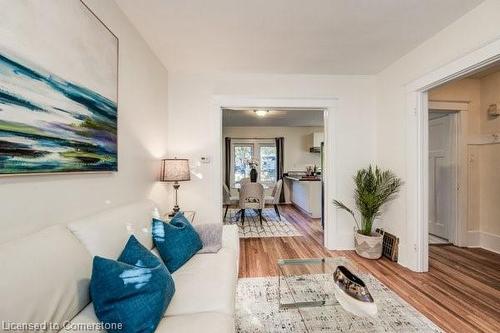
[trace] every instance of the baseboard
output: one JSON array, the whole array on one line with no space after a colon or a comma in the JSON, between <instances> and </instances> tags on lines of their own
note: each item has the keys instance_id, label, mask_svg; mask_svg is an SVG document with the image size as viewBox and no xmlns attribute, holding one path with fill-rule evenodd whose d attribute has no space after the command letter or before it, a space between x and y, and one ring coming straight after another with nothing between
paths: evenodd
<instances>
[{"instance_id":1,"label":"baseboard","mask_svg":"<svg viewBox=\"0 0 500 333\"><path fill-rule=\"evenodd\" d=\"M484 232L481 232L481 247L485 249L493 252L500 253L500 236L498 235L493 234Z\"/></svg>"},{"instance_id":2,"label":"baseboard","mask_svg":"<svg viewBox=\"0 0 500 333\"><path fill-rule=\"evenodd\" d=\"M467 231L467 247L480 247L480 232L478 231Z\"/></svg>"},{"instance_id":3,"label":"baseboard","mask_svg":"<svg viewBox=\"0 0 500 333\"><path fill-rule=\"evenodd\" d=\"M493 234L485 232L477 231L467 231L467 237L468 247L479 247L500 254L500 236Z\"/></svg>"},{"instance_id":4,"label":"baseboard","mask_svg":"<svg viewBox=\"0 0 500 333\"><path fill-rule=\"evenodd\" d=\"M309 213L310 212L308 212L293 202L290 204L304 215L310 218L311 217Z\"/></svg>"}]
</instances>

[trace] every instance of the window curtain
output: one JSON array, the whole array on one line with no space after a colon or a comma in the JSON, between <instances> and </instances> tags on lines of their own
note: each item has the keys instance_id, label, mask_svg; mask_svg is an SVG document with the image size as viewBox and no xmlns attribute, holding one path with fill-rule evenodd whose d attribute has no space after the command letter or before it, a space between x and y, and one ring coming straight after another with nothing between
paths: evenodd
<instances>
[{"instance_id":1,"label":"window curtain","mask_svg":"<svg viewBox=\"0 0 500 333\"><path fill-rule=\"evenodd\" d=\"M231 188L230 180L231 160L231 138L227 137L225 139L225 183L229 189L230 188Z\"/></svg>"},{"instance_id":2,"label":"window curtain","mask_svg":"<svg viewBox=\"0 0 500 333\"><path fill-rule=\"evenodd\" d=\"M275 139L276 146L277 166L276 168L277 172L277 180L279 180L283 178L284 166L284 137L278 137L276 138ZM284 203L285 201L284 188L284 184L282 184L282 188L280 198L280 203Z\"/></svg>"}]
</instances>

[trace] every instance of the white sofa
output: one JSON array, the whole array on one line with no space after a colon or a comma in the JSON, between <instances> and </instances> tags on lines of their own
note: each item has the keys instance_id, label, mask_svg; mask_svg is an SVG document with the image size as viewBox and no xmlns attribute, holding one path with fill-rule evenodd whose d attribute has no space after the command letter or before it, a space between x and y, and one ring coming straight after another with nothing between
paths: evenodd
<instances>
[{"instance_id":1,"label":"white sofa","mask_svg":"<svg viewBox=\"0 0 500 333\"><path fill-rule=\"evenodd\" d=\"M130 234L134 234L143 244L154 252L150 229L152 212L154 203L147 201L120 207L64 225L55 225L30 235L0 245L0 319L9 325L24 323L58 323L51 331L56 331L66 324L71 325L71 331L88 332L88 328L94 328L99 322L95 315L88 290L92 266L92 257L97 255L109 258L118 258ZM233 226L223 226L223 247L217 254L197 254L173 274L176 291L164 317L157 328L157 332L200 332L209 333L234 332L234 305L238 271L239 245L237 228Z\"/></svg>"}]
</instances>

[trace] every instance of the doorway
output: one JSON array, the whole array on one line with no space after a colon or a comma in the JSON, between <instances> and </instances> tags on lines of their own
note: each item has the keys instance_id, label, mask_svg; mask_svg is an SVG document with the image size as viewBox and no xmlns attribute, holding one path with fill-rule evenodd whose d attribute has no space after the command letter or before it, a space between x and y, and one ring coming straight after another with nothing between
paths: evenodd
<instances>
[{"instance_id":1,"label":"doorway","mask_svg":"<svg viewBox=\"0 0 500 333\"><path fill-rule=\"evenodd\" d=\"M417 272L427 272L429 268L428 221L428 138L428 94L429 90L449 82L489 67L500 60L500 41L496 40L453 61L405 85L407 103L406 112L407 126L406 131L406 145L407 149L406 168L407 177L406 182L406 231L404 237L404 243L401 248L399 262L405 266ZM464 228L464 223L460 222L460 228ZM467 203L460 202L460 207Z\"/></svg>"},{"instance_id":2,"label":"doorway","mask_svg":"<svg viewBox=\"0 0 500 333\"><path fill-rule=\"evenodd\" d=\"M324 140L325 144L324 155L324 162L322 172L322 180L324 187L325 203L336 196L336 170L335 166L336 160L336 153L334 136L335 130L335 114L337 103L337 98L269 98L223 95L213 96L213 117L214 121L213 126L219 131L220 135L217 145L216 153L213 160L219 173L214 175L214 183L219 186L214 186L214 197L218 198L221 208L223 203L220 191L224 183L224 175L223 171L224 159L223 148L220 143L223 139L222 122L222 113L224 109L231 108L271 109L275 108L320 110L324 110ZM323 246L330 250L336 250L340 245L335 233L337 220L335 219L336 213L333 205L325 205L323 214L325 222L324 227L322 241ZM223 220L224 210L220 209L220 220Z\"/></svg>"},{"instance_id":3,"label":"doorway","mask_svg":"<svg viewBox=\"0 0 500 333\"><path fill-rule=\"evenodd\" d=\"M223 189L224 223L238 226L241 238L292 237L307 234L312 230L323 239L324 218L323 213L323 179L325 142L325 109L273 108L250 108L232 107L222 109L223 178L224 182Z\"/></svg>"},{"instance_id":4,"label":"doorway","mask_svg":"<svg viewBox=\"0 0 500 333\"><path fill-rule=\"evenodd\" d=\"M446 244L455 242L454 236L457 222L457 210L458 168L457 149L458 137L455 112L441 111L434 111L430 110L429 115L429 244Z\"/></svg>"},{"instance_id":5,"label":"doorway","mask_svg":"<svg viewBox=\"0 0 500 333\"><path fill-rule=\"evenodd\" d=\"M459 80L479 74L484 75L498 68L500 59L500 43L494 42L418 79L407 85L408 108L409 112L407 117L409 126L407 137L408 152L407 169L407 185L408 189L407 202L407 232L406 236L408 245L403 249L402 262L413 270L421 272L429 271L429 166L429 106L430 102L429 93L434 89ZM460 246L478 246L487 249L500 249L499 238L477 229L472 223L482 223L477 219L470 219L471 197L467 187L471 188L470 179L470 170L479 167L470 163L477 164L474 154L476 150L475 145L496 144L497 140L495 133L474 135L464 132L464 137L469 141L460 143L459 147L466 147L466 150L459 153L459 159L462 163L459 173L460 182L458 189L459 197L457 210L461 212L458 218L456 237ZM488 108L481 107L481 121L490 120ZM472 127L465 121L458 127L463 130ZM444 105L455 100L448 99L443 101ZM465 111L466 119L470 118ZM488 186L491 181L485 181ZM480 218L486 214L479 214Z\"/></svg>"}]
</instances>

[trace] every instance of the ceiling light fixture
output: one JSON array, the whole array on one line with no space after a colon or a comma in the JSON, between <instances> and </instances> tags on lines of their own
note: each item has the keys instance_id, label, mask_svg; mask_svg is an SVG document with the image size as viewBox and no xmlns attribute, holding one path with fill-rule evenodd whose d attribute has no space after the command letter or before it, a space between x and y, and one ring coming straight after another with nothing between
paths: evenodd
<instances>
[{"instance_id":1,"label":"ceiling light fixture","mask_svg":"<svg viewBox=\"0 0 500 333\"><path fill-rule=\"evenodd\" d=\"M259 117L263 117L267 115L266 114L270 111L266 110L254 110L255 114Z\"/></svg>"}]
</instances>

